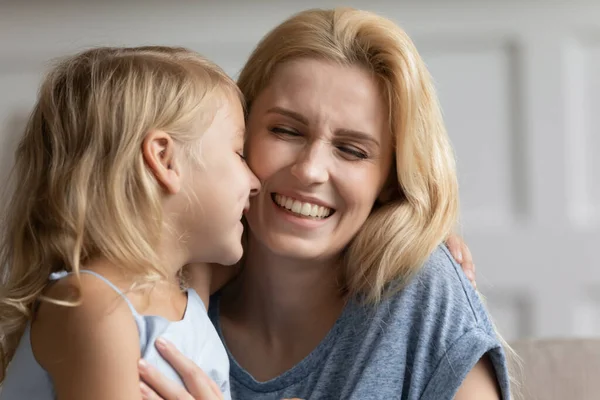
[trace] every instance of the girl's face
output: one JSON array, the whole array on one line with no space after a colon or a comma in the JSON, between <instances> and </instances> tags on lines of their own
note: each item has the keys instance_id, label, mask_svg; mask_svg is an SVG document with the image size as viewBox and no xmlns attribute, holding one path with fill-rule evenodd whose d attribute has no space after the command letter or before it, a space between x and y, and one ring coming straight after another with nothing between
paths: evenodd
<instances>
[{"instance_id":1,"label":"girl's face","mask_svg":"<svg viewBox=\"0 0 600 400\"><path fill-rule=\"evenodd\" d=\"M191 163L185 189L191 205L182 216L183 223L194 262L209 262L229 265L238 262L243 252L241 241L243 226L241 222L242 215L249 206L249 198L258 192L261 184L246 164L243 152L244 146L245 128L243 110L238 99L228 98L218 110L210 127L202 135L200 147L200 164Z\"/></svg>"},{"instance_id":2,"label":"girl's face","mask_svg":"<svg viewBox=\"0 0 600 400\"><path fill-rule=\"evenodd\" d=\"M321 259L336 256L351 241L367 218L387 179L393 158L392 144L388 121L388 111L380 89L372 74L356 66L342 66L318 60L302 59L280 65L268 85L253 102L247 125L248 133L247 142L248 164L262 183L262 192L252 199L247 218L254 236L268 248L278 254L296 258Z\"/></svg>"}]
</instances>

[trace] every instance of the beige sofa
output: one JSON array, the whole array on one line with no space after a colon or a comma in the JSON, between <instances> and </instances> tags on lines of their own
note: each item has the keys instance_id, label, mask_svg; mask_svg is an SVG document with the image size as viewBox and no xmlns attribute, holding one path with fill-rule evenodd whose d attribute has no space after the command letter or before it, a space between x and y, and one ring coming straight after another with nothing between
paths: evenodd
<instances>
[{"instance_id":1,"label":"beige sofa","mask_svg":"<svg viewBox=\"0 0 600 400\"><path fill-rule=\"evenodd\" d=\"M520 398L528 400L600 400L600 339L570 339L568 340L536 340L515 342L510 344L522 359L522 376L516 378L521 381L522 385Z\"/></svg>"}]
</instances>

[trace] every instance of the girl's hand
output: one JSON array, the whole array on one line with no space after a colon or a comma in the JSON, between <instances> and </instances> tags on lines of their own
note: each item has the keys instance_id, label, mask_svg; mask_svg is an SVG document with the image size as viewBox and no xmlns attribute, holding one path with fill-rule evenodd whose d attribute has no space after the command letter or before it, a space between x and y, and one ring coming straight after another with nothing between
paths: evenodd
<instances>
[{"instance_id":1,"label":"girl's hand","mask_svg":"<svg viewBox=\"0 0 600 400\"><path fill-rule=\"evenodd\" d=\"M140 382L140 387L142 394L143 400L223 400L223 396L217 384L211 379L193 362L185 356L171 344L167 341L159 338L156 342L156 347L165 360L171 365L183 380L185 387L167 378L156 369L143 360L139 361L139 371L142 382Z\"/></svg>"},{"instance_id":2,"label":"girl's hand","mask_svg":"<svg viewBox=\"0 0 600 400\"><path fill-rule=\"evenodd\" d=\"M473 262L472 255L469 249L463 239L459 236L453 233L446 241L446 245L447 245L452 255L458 264L460 264L463 271L475 289L477 287L476 282L475 266Z\"/></svg>"}]
</instances>

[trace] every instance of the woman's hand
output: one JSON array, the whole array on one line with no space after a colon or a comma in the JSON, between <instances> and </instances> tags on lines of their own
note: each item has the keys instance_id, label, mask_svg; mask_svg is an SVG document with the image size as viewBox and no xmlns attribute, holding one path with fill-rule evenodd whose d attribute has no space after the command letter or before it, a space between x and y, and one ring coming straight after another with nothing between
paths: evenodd
<instances>
[{"instance_id":1,"label":"woman's hand","mask_svg":"<svg viewBox=\"0 0 600 400\"><path fill-rule=\"evenodd\" d=\"M477 287L476 282L475 266L473 262L472 255L469 249L463 239L459 235L453 234L446 240L446 244L455 260L460 264L463 271L475 289Z\"/></svg>"},{"instance_id":2,"label":"woman's hand","mask_svg":"<svg viewBox=\"0 0 600 400\"><path fill-rule=\"evenodd\" d=\"M162 356L175 370L183 380L185 387L167 378L156 369L141 359L139 365L139 371L142 382L140 382L140 387L142 394L143 400L222 400L223 396L217 384L211 379L193 362L186 357L170 343L163 339L156 340L156 347Z\"/></svg>"}]
</instances>

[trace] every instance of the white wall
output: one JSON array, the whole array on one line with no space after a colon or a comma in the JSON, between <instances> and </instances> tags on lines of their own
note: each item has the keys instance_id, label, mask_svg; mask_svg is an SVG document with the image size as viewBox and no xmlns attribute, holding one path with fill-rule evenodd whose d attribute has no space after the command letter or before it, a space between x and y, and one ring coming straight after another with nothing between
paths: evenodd
<instances>
[{"instance_id":1,"label":"white wall","mask_svg":"<svg viewBox=\"0 0 600 400\"><path fill-rule=\"evenodd\" d=\"M304 1L132 1L21 1L0 1L0 183L6 176L23 119L35 99L36 89L48 59L92 45L177 44L197 49L222 65L234 77L255 43L273 26L299 9L344 4L377 11L400 23L416 41L436 80L450 135L456 149L461 181L463 232L474 253L478 269L478 282L502 331L508 339L530 336L565 336L600 335L600 271L595 251L600 241L600 163L594 156L600 149L600 117L594 112L600 105L600 1L466 1Z\"/></svg>"}]
</instances>

